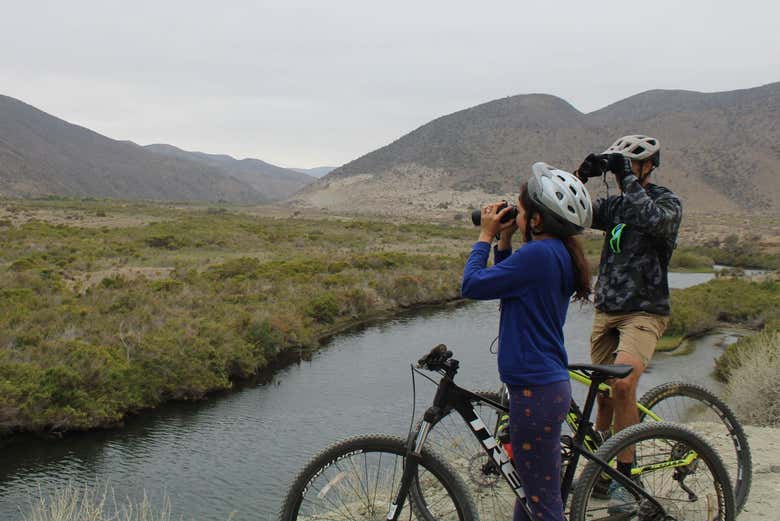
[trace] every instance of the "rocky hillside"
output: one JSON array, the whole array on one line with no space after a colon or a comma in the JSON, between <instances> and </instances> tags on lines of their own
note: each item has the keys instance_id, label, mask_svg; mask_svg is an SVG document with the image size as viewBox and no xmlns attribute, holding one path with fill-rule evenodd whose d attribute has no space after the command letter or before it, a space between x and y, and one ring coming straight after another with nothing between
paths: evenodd
<instances>
[{"instance_id":1,"label":"rocky hillside","mask_svg":"<svg viewBox=\"0 0 780 521\"><path fill-rule=\"evenodd\" d=\"M671 187L683 197L687 210L701 211L745 209L778 212L780 208L780 82L761 87L731 92L648 91L585 115L560 98L538 93L500 99L438 118L386 146L342 166L294 196L295 203L325 208L351 208L388 213L450 209L460 211L501 194L514 194L534 161L543 161L572 170L588 152L604 150L615 138L628 133L645 133L658 137L663 145L662 165L656 174L657 182ZM601 191L601 183L589 184Z\"/></svg>"},{"instance_id":2,"label":"rocky hillside","mask_svg":"<svg viewBox=\"0 0 780 521\"><path fill-rule=\"evenodd\" d=\"M265 202L286 197L313 179L307 176L253 160L237 161L226 156L200 155L165 146L142 147L130 142L113 140L83 127L71 124L13 98L0 95L0 196L31 196L54 195L171 200L191 200L247 202Z\"/></svg>"}]
</instances>

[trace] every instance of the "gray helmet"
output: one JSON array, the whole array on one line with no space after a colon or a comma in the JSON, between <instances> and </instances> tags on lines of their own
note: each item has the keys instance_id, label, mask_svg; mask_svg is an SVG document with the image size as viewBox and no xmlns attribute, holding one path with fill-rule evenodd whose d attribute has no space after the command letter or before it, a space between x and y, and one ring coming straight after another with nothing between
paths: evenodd
<instances>
[{"instance_id":1,"label":"gray helmet","mask_svg":"<svg viewBox=\"0 0 780 521\"><path fill-rule=\"evenodd\" d=\"M593 213L591 198L581 181L575 176L565 171L557 169L543 162L537 162L532 167L532 175L527 184L529 196L545 219L544 224L545 232L560 236L567 236L576 234L591 226Z\"/></svg>"},{"instance_id":2,"label":"gray helmet","mask_svg":"<svg viewBox=\"0 0 780 521\"><path fill-rule=\"evenodd\" d=\"M604 154L619 153L630 159L641 161L648 159L652 159L655 166L659 166L660 162L660 142L655 138L643 135L629 135L620 138L602 153Z\"/></svg>"}]
</instances>

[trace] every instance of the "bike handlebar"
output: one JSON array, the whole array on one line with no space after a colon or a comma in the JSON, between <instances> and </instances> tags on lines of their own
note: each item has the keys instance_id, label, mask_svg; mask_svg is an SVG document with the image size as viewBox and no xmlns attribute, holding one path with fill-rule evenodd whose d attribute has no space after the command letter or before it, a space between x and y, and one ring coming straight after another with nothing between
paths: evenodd
<instances>
[{"instance_id":1,"label":"bike handlebar","mask_svg":"<svg viewBox=\"0 0 780 521\"><path fill-rule=\"evenodd\" d=\"M437 346L433 347L429 353L418 360L417 364L417 368L431 370L435 370L446 369L448 366L447 361L451 359L453 355L452 351L449 350L445 344L438 344Z\"/></svg>"}]
</instances>

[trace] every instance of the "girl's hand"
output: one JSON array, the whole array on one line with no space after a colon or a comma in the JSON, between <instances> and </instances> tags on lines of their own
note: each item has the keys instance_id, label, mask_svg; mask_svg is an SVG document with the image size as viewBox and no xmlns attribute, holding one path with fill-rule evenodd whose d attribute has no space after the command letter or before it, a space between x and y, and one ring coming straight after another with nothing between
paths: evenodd
<instances>
[{"instance_id":1,"label":"girl's hand","mask_svg":"<svg viewBox=\"0 0 780 521\"><path fill-rule=\"evenodd\" d=\"M505 223L500 223L501 219L512 209L509 205L499 211L496 210L507 203L502 201L497 203L489 204L482 208L480 241L491 243L495 235L502 231L511 229L513 233L516 226L513 220Z\"/></svg>"}]
</instances>

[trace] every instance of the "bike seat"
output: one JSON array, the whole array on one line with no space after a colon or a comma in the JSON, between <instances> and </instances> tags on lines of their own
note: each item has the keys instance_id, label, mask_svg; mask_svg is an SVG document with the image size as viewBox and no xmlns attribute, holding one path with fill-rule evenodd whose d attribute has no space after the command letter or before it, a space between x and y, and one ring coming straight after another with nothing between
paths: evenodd
<instances>
[{"instance_id":1,"label":"bike seat","mask_svg":"<svg viewBox=\"0 0 780 521\"><path fill-rule=\"evenodd\" d=\"M632 372L633 368L631 365L622 364L614 365L602 365L580 364L572 364L568 366L569 370L584 372L591 380L603 381L612 378L624 378Z\"/></svg>"}]
</instances>

